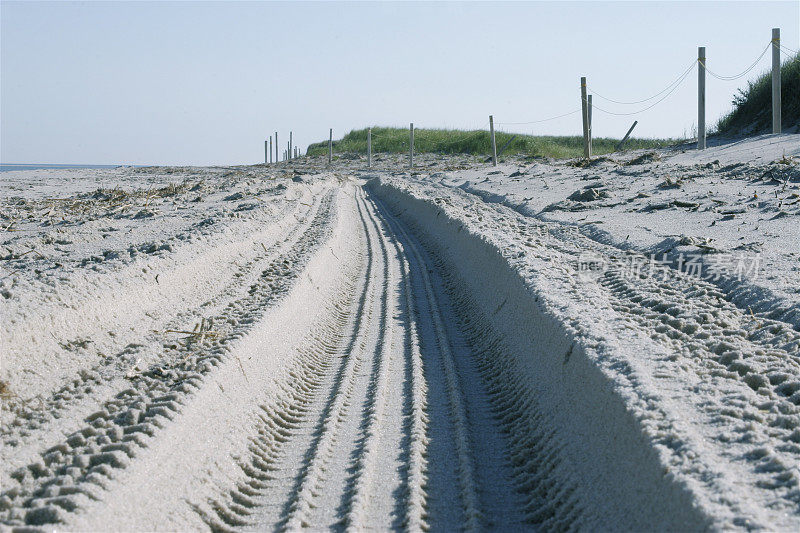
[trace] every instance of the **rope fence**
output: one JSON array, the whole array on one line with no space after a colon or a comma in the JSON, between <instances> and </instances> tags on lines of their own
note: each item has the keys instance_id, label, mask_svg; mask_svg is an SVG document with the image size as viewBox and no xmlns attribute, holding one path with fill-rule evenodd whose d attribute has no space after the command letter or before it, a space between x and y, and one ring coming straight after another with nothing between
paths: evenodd
<instances>
[{"instance_id":1,"label":"rope fence","mask_svg":"<svg viewBox=\"0 0 800 533\"><path fill-rule=\"evenodd\" d=\"M679 79L670 87L669 87L660 93L661 94L668 90L660 99L645 108L631 112L614 112L606 110L592 103L593 108L609 115L620 116L628 116L637 115L653 108L668 98L694 70L695 64L693 63L689 69L685 71ZM597 94L592 90L592 96Z\"/></svg>"},{"instance_id":2,"label":"rope fence","mask_svg":"<svg viewBox=\"0 0 800 533\"><path fill-rule=\"evenodd\" d=\"M636 101L628 102L615 100L604 96L598 93L592 88L592 95L613 103L623 105L637 105L654 99L660 96L674 86L679 85L688 74L688 73L692 71L697 63L693 60L683 72L671 83L665 88L652 96Z\"/></svg>"},{"instance_id":3,"label":"rope fence","mask_svg":"<svg viewBox=\"0 0 800 533\"><path fill-rule=\"evenodd\" d=\"M735 75L727 76L720 75L715 73L708 68L704 61L698 59L698 63L712 76L720 80L729 81L737 80L743 77L758 65L758 64L764 56L771 46L773 46L773 42L770 41L758 57L747 69L740 73Z\"/></svg>"},{"instance_id":4,"label":"rope fence","mask_svg":"<svg viewBox=\"0 0 800 533\"><path fill-rule=\"evenodd\" d=\"M698 97L697 146L699 150L705 148L705 73L720 81L735 81L743 78L759 65L766 54L772 47L772 105L773 133L781 133L780 94L780 58L782 54L791 58L796 58L800 52L784 45L780 41L780 30L776 28L772 30L772 38L751 64L745 69L737 74L727 75L720 74L708 68L705 47L698 48L698 57L690 62L673 81L656 93L643 99L628 101L615 99L588 89L588 85L582 77L581 107L552 116L525 121L507 122L493 122L493 118L468 136L459 138L448 142L438 142L437 147L440 151L448 151L455 146L464 144L489 133L493 153L496 149L494 126L521 126L545 123L581 113L584 124L584 152L586 157L591 157L591 116L594 109L610 116L635 116L650 110L662 103L674 93L694 71L698 68ZM396 147L398 142L396 132L374 133L370 127L368 137L368 163L371 164L371 144L391 139ZM621 106L633 106L650 103L644 107L633 111L614 111L598 106L591 101L593 97ZM408 147L410 166L413 167L414 129L411 123L408 139L399 141L401 146ZM639 121L635 121L617 147L618 150L628 138ZM332 160L332 129L329 141L329 162ZM278 140L276 131L275 136L275 159L277 163ZM269 139L269 163L272 158L272 137ZM284 153L284 158L291 158L291 145ZM496 165L497 156L496 152L492 159ZM490 126L490 133L485 130L486 126ZM267 145L265 141L265 153L267 153Z\"/></svg>"}]
</instances>

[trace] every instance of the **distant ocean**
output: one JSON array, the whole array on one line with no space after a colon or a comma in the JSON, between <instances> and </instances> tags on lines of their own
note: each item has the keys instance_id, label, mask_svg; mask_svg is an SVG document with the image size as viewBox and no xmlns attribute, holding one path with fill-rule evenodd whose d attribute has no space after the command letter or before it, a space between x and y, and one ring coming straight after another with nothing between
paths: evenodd
<instances>
[{"instance_id":1,"label":"distant ocean","mask_svg":"<svg viewBox=\"0 0 800 533\"><path fill-rule=\"evenodd\" d=\"M125 165L91 165L69 164L0 164L0 172L5 171L31 170L42 169L95 169L116 168Z\"/></svg>"}]
</instances>

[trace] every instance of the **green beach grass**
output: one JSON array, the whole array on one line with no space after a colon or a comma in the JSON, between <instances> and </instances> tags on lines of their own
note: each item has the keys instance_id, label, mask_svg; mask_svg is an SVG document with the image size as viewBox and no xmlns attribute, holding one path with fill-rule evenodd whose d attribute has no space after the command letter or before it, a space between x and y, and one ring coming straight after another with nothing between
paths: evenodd
<instances>
[{"instance_id":1,"label":"green beach grass","mask_svg":"<svg viewBox=\"0 0 800 533\"><path fill-rule=\"evenodd\" d=\"M416 153L469 154L479 156L486 156L491 152L490 136L487 130L476 130L472 131L437 129L415 129L414 149ZM579 136L537 136L518 134L505 150L502 155L518 154L549 157L558 159L579 157L583 156L583 138ZM409 143L409 130L404 128L372 127L372 145L373 153L404 153L408 151ZM333 141L333 149L335 154L352 153L366 153L367 129L358 129L350 132L341 139ZM624 149L655 148L673 145L680 141L669 139L640 139L632 138L626 142ZM600 155L613 152L620 139L597 138L592 141L593 155ZM306 155L315 156L328 154L328 141L323 141L309 145ZM498 152L514 134L496 132L497 148Z\"/></svg>"},{"instance_id":2,"label":"green beach grass","mask_svg":"<svg viewBox=\"0 0 800 533\"><path fill-rule=\"evenodd\" d=\"M753 81L748 82L748 87L740 89L733 99L733 110L718 122L715 129L715 134L726 135L751 135L772 132L771 91L771 72L766 72ZM781 67L781 105L782 125L784 129L800 124L800 53L784 62Z\"/></svg>"}]
</instances>

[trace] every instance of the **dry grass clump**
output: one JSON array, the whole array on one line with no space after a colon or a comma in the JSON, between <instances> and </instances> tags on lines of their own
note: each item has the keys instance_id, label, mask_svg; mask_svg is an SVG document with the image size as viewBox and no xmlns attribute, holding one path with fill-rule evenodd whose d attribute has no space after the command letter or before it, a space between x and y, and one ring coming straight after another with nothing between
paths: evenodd
<instances>
[{"instance_id":1,"label":"dry grass clump","mask_svg":"<svg viewBox=\"0 0 800 533\"><path fill-rule=\"evenodd\" d=\"M660 183L658 187L662 189L666 189L679 188L683 185L684 180L680 177L674 177L667 176L664 181Z\"/></svg>"},{"instance_id":2,"label":"dry grass clump","mask_svg":"<svg viewBox=\"0 0 800 533\"><path fill-rule=\"evenodd\" d=\"M195 325L194 329L190 331L184 330L169 329L164 331L164 333L181 334L187 336L182 339L191 342L203 343L205 339L212 339L221 337L221 333L213 330L213 318L207 319L203 317L200 323Z\"/></svg>"},{"instance_id":3,"label":"dry grass clump","mask_svg":"<svg viewBox=\"0 0 800 533\"><path fill-rule=\"evenodd\" d=\"M632 159L624 165L638 165L651 163L660 160L661 156L656 152L645 152L639 156Z\"/></svg>"},{"instance_id":4,"label":"dry grass clump","mask_svg":"<svg viewBox=\"0 0 800 533\"><path fill-rule=\"evenodd\" d=\"M792 166L797 165L798 162L796 157L789 155L791 156L786 156L785 151L783 155L783 156L780 160L776 161L776 163L781 165Z\"/></svg>"},{"instance_id":5,"label":"dry grass clump","mask_svg":"<svg viewBox=\"0 0 800 533\"><path fill-rule=\"evenodd\" d=\"M0 399L6 401L11 398L16 395L11 391L7 382L0 379Z\"/></svg>"}]
</instances>

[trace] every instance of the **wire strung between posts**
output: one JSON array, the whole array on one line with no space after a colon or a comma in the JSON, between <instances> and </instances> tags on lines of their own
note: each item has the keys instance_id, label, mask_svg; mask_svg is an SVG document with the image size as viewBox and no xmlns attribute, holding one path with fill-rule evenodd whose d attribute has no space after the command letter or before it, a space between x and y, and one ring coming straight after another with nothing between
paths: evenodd
<instances>
[{"instance_id":1,"label":"wire strung between posts","mask_svg":"<svg viewBox=\"0 0 800 533\"><path fill-rule=\"evenodd\" d=\"M605 100L616 104L627 105L635 105L650 101L658 97L678 84L685 78L686 74L692 70L695 65L695 61L693 59L687 69L680 74L674 81L661 91L652 96L641 100L629 102L613 100L597 93L592 87L591 94Z\"/></svg>"},{"instance_id":2,"label":"wire strung between posts","mask_svg":"<svg viewBox=\"0 0 800 533\"><path fill-rule=\"evenodd\" d=\"M462 139L458 139L448 142L443 145L439 144L439 149L443 148L446 150L450 148L472 140L487 134L488 132L482 128Z\"/></svg>"},{"instance_id":3,"label":"wire strung between posts","mask_svg":"<svg viewBox=\"0 0 800 533\"><path fill-rule=\"evenodd\" d=\"M698 59L698 63L701 64L710 75L718 79L725 81L731 81L736 80L744 76L757 66L757 65L764 56L769 48L773 45L771 41L764 49L757 59L743 72L732 76L723 76L716 74L708 69L704 61Z\"/></svg>"},{"instance_id":4,"label":"wire strung between posts","mask_svg":"<svg viewBox=\"0 0 800 533\"><path fill-rule=\"evenodd\" d=\"M525 122L497 122L494 124L501 125L524 125L540 123L549 121L575 114L580 112L580 109L577 109L560 115L544 119Z\"/></svg>"},{"instance_id":5,"label":"wire strung between posts","mask_svg":"<svg viewBox=\"0 0 800 533\"><path fill-rule=\"evenodd\" d=\"M638 114L647 111L662 102L671 95L692 72L695 66L693 61L692 67L684 73L682 77L678 81L672 88L672 89L661 98L649 106L637 111L620 113L608 111L599 107L593 103L591 107L609 115L622 116L629 116Z\"/></svg>"},{"instance_id":6,"label":"wire strung between posts","mask_svg":"<svg viewBox=\"0 0 800 533\"><path fill-rule=\"evenodd\" d=\"M792 57L800 53L800 51L794 50L781 44L779 44L780 49L784 52L787 56Z\"/></svg>"}]
</instances>

